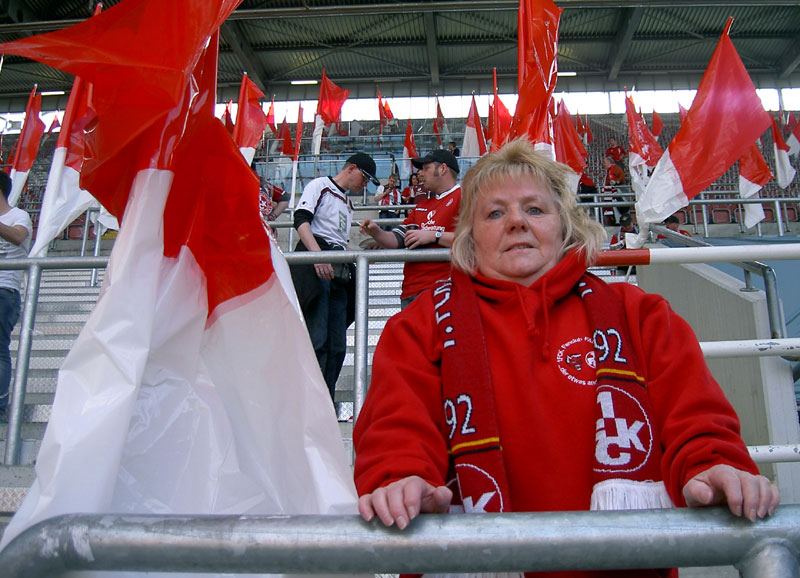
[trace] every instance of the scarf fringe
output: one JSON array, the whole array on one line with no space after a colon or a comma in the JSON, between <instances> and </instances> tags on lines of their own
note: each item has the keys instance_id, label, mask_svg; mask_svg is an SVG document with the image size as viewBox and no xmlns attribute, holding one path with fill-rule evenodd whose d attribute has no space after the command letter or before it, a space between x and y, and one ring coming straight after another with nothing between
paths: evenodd
<instances>
[{"instance_id":1,"label":"scarf fringe","mask_svg":"<svg viewBox=\"0 0 800 578\"><path fill-rule=\"evenodd\" d=\"M667 492L663 481L638 481L615 478L596 483L592 492L590 510L629 510L674 508L674 506Z\"/></svg>"}]
</instances>

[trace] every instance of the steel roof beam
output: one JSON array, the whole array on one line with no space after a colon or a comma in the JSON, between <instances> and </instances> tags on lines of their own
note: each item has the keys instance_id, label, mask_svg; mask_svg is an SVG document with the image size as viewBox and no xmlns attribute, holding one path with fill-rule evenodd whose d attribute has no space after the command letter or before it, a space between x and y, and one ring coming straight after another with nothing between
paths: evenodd
<instances>
[{"instance_id":1,"label":"steel roof beam","mask_svg":"<svg viewBox=\"0 0 800 578\"><path fill-rule=\"evenodd\" d=\"M778 63L779 77L784 79L789 77L800 63L800 38L797 38L780 59Z\"/></svg>"},{"instance_id":2,"label":"steel roof beam","mask_svg":"<svg viewBox=\"0 0 800 578\"><path fill-rule=\"evenodd\" d=\"M237 56L248 76L258 87L264 94L268 93L266 80L267 76L256 55L249 44L242 41L241 25L236 22L226 22L222 24L221 31L222 36L233 51Z\"/></svg>"},{"instance_id":3,"label":"steel roof beam","mask_svg":"<svg viewBox=\"0 0 800 578\"><path fill-rule=\"evenodd\" d=\"M616 80L622 65L630 49L635 31L637 30L643 14L643 8L637 7L623 9L622 16L624 20L617 36L609 63L609 80Z\"/></svg>"},{"instance_id":4,"label":"steel roof beam","mask_svg":"<svg viewBox=\"0 0 800 578\"><path fill-rule=\"evenodd\" d=\"M431 79L431 84L434 88L440 84L439 72L439 59L435 21L434 13L426 11L423 15L426 38L426 44L428 61Z\"/></svg>"}]
</instances>

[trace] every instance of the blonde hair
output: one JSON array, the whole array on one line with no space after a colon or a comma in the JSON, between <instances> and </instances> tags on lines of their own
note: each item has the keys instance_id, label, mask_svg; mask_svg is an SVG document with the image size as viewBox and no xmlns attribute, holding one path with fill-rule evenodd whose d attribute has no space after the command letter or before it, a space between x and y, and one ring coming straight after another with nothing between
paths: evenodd
<instances>
[{"instance_id":1,"label":"blonde hair","mask_svg":"<svg viewBox=\"0 0 800 578\"><path fill-rule=\"evenodd\" d=\"M538 151L526 140L516 140L507 144L497 152L484 155L467 171L462 184L462 193L458 220L451 252L452 265L473 276L477 271L475 245L473 235L474 212L480 193L509 178L518 179L525 177L532 179L551 191L557 205L562 227L563 243L558 256L560 260L572 248L584 252L587 263L591 264L606 238L605 229L578 204L576 191L570 189L570 177L575 174L568 166L554 161L545 153Z\"/></svg>"}]
</instances>

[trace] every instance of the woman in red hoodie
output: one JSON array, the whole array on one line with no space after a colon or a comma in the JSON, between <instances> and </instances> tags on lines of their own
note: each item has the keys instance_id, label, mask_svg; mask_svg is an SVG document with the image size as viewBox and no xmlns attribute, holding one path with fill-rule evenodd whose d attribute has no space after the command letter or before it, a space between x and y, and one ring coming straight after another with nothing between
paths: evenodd
<instances>
[{"instance_id":1,"label":"woman in red hoodie","mask_svg":"<svg viewBox=\"0 0 800 578\"><path fill-rule=\"evenodd\" d=\"M738 418L708 370L693 332L661 296L647 294L628 283L608 285L586 271L604 240L604 230L581 209L568 183L568 168L533 150L530 144L518 141L480 159L466 175L452 258L454 269L450 280L425 293L386 325L374 357L371 388L354 430L356 450L355 474L361 516L403 529L421 512L490 512L653 508L726 504L734 514L753 520L771 514L778 505L778 490L759 474L740 437ZM625 576L662 576L665 571L641 570ZM580 571L556 576L588 576Z\"/></svg>"}]
</instances>

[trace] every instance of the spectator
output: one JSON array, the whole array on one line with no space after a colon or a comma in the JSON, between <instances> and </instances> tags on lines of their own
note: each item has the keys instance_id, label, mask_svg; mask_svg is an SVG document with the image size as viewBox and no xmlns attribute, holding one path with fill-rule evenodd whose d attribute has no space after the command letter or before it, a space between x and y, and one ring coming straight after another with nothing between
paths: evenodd
<instances>
[{"instance_id":1,"label":"spectator","mask_svg":"<svg viewBox=\"0 0 800 578\"><path fill-rule=\"evenodd\" d=\"M594 180L593 181L585 171L581 175L578 187L579 202L592 202L595 200L595 196L598 194L598 190Z\"/></svg>"},{"instance_id":2,"label":"spectator","mask_svg":"<svg viewBox=\"0 0 800 578\"><path fill-rule=\"evenodd\" d=\"M332 399L334 398L335 386L344 360L346 349L346 330L353 317L355 268L350 264L317 263L313 265L292 266L293 280L317 358ZM376 164L366 153L356 153L347 159L341 171L334 177L320 177L313 180L305 187L294 215L294 224L300 238L294 251L344 250L348 243L354 207L347 196L347 192L359 193L369 181L376 185L380 182L375 178Z\"/></svg>"},{"instance_id":3,"label":"spectator","mask_svg":"<svg viewBox=\"0 0 800 578\"><path fill-rule=\"evenodd\" d=\"M375 201L382 207L379 213L379 218L399 218L399 212L388 208L394 206L402 204L401 192L397 186L397 177L393 174L388 177L387 184L379 186L375 195ZM386 230L391 230L392 226L382 227Z\"/></svg>"},{"instance_id":4,"label":"spectator","mask_svg":"<svg viewBox=\"0 0 800 578\"><path fill-rule=\"evenodd\" d=\"M7 423L11 372L10 343L12 332L19 318L21 302L20 293L22 286L23 270L0 270L0 423ZM32 226L30 217L25 211L9 205L7 200L11 189L11 180L7 173L0 171L0 220L0 257L6 259L26 258L32 235Z\"/></svg>"},{"instance_id":5,"label":"spectator","mask_svg":"<svg viewBox=\"0 0 800 578\"><path fill-rule=\"evenodd\" d=\"M448 149L451 154L455 157L459 157L460 155L460 151L458 147L456 145L455 141L450 141L448 144Z\"/></svg>"},{"instance_id":6,"label":"spectator","mask_svg":"<svg viewBox=\"0 0 800 578\"><path fill-rule=\"evenodd\" d=\"M290 199L290 194L279 187L269 182L264 182L260 189L260 193L259 206L262 218L265 223L275 221L278 216L283 213L288 206Z\"/></svg>"},{"instance_id":7,"label":"spectator","mask_svg":"<svg viewBox=\"0 0 800 578\"><path fill-rule=\"evenodd\" d=\"M626 233L638 234L639 230L633 222L633 220L630 214L625 214L620 217L619 221L620 229L618 233L612 237L610 244L610 249L622 249L626 248Z\"/></svg>"},{"instance_id":8,"label":"spectator","mask_svg":"<svg viewBox=\"0 0 800 578\"><path fill-rule=\"evenodd\" d=\"M613 162L623 167L624 160L627 156L627 152L625 148L617 144L616 138L610 137L608 143L609 141L609 147L606 149L605 154L606 157L612 157Z\"/></svg>"},{"instance_id":9,"label":"spectator","mask_svg":"<svg viewBox=\"0 0 800 578\"><path fill-rule=\"evenodd\" d=\"M679 220L675 215L671 215L666 218L664 223L666 228L670 230L681 234L688 237L693 236L687 231L679 228ZM663 236L659 235L658 238L664 238Z\"/></svg>"},{"instance_id":10,"label":"spectator","mask_svg":"<svg viewBox=\"0 0 800 578\"><path fill-rule=\"evenodd\" d=\"M420 182L432 193L430 197L418 203L402 224L391 231L384 231L369 218L362 220L361 232L372 237L381 247L393 249L404 247L411 249L421 249L450 247L454 238L455 222L460 203L461 189L457 182L459 168L456 158L449 152L439 149L429 153L424 157L412 159L412 164L419 169ZM401 298L401 308L405 307L424 290L433 286L437 280L445 279L449 276L450 264L446 262L406 262L404 269L404 277Z\"/></svg>"},{"instance_id":11,"label":"spectator","mask_svg":"<svg viewBox=\"0 0 800 578\"><path fill-rule=\"evenodd\" d=\"M420 201L428 197L428 191L424 186L420 184L418 173L414 172L409 176L409 184L402 192L403 204L416 204Z\"/></svg>"},{"instance_id":12,"label":"spectator","mask_svg":"<svg viewBox=\"0 0 800 578\"><path fill-rule=\"evenodd\" d=\"M485 155L467 173L454 245L452 278L422 296L388 322L375 352L371 386L355 428L355 474L361 517L404 529L420 512L511 512L632 509L727 504L733 514L753 521L773 513L779 501L777 489L759 473L740 437L737 416L708 370L695 335L664 299L625 283L608 284L587 273L604 238L604 230L579 207L569 184L569 169L535 150L527 141L513 141L498 152ZM630 570L624 575L638 578L665 575L659 570ZM563 576L620 576L620 572L573 572Z\"/></svg>"},{"instance_id":13,"label":"spectator","mask_svg":"<svg viewBox=\"0 0 800 578\"><path fill-rule=\"evenodd\" d=\"M606 172L604 187L603 191L605 195L611 195L613 200L619 202L624 200L621 196L616 196L619 192L618 185L624 185L626 181L626 176L624 171L620 165L615 164L611 156L604 157L604 165ZM628 213L631 207L614 207L611 209L606 208L603 215L610 215L612 225L617 223L620 215Z\"/></svg>"}]
</instances>

